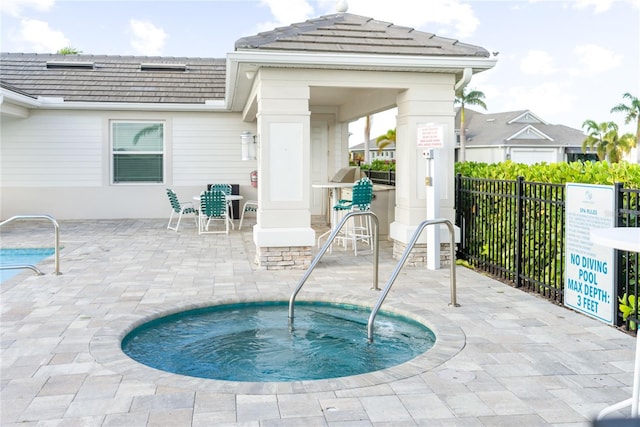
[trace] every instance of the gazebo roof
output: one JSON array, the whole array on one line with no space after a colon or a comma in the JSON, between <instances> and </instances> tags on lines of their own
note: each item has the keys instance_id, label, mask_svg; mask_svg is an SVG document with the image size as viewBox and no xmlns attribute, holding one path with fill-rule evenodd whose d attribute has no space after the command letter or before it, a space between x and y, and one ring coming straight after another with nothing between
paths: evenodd
<instances>
[{"instance_id":1,"label":"gazebo roof","mask_svg":"<svg viewBox=\"0 0 640 427\"><path fill-rule=\"evenodd\" d=\"M439 37L434 34L420 31L367 17L344 13L323 16L240 39L235 44L236 51L247 50L278 51L321 52L352 53L390 55L490 57L489 52L484 48L459 42L454 39Z\"/></svg>"}]
</instances>

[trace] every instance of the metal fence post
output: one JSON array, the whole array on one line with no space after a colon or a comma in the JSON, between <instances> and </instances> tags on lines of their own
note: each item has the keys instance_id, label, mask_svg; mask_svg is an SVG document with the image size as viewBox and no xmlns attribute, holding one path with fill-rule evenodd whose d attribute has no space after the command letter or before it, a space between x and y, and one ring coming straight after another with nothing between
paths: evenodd
<instances>
[{"instance_id":1,"label":"metal fence post","mask_svg":"<svg viewBox=\"0 0 640 427\"><path fill-rule=\"evenodd\" d=\"M521 287L522 260L523 246L524 245L523 238L523 221L524 211L523 207L524 185L524 177L519 176L516 181L516 233L515 262L515 287L517 288Z\"/></svg>"}]
</instances>

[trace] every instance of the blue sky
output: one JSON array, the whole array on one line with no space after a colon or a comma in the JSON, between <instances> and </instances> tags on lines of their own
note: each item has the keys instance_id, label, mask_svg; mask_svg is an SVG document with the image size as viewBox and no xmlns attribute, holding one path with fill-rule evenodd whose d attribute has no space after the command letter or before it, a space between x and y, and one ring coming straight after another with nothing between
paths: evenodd
<instances>
[{"instance_id":1,"label":"blue sky","mask_svg":"<svg viewBox=\"0 0 640 427\"><path fill-rule=\"evenodd\" d=\"M640 0L501 1L423 0L350 0L348 12L452 38L499 53L496 67L473 78L469 88L484 92L489 113L528 109L546 121L580 129L584 120L615 121L623 131L633 131L633 126L624 126L622 114L610 114L611 107L623 101L622 94L628 92L640 98ZM275 0L121 1L76 0L1 0L0 50L7 52L51 53L65 46L77 48L86 54L179 56L224 58L238 38L327 14L335 13L337 1ZM372 136L383 133L394 124L387 115L374 118Z\"/></svg>"}]
</instances>

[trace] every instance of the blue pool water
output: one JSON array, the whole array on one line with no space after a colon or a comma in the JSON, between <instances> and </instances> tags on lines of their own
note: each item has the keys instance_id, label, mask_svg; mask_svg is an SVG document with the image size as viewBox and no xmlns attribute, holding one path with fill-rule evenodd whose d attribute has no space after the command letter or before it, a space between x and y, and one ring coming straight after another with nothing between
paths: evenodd
<instances>
[{"instance_id":1,"label":"blue pool water","mask_svg":"<svg viewBox=\"0 0 640 427\"><path fill-rule=\"evenodd\" d=\"M342 377L380 370L403 363L425 352L435 344L435 336L430 329L409 319L380 312L377 316L374 327L374 341L369 343L367 337L367 325L370 309L349 305L296 302L293 329L289 327L287 302L235 304L191 310L153 320L131 331L122 342L122 350L134 360L157 369L193 377L237 381L251 381L256 382L309 380Z\"/></svg>"},{"instance_id":2,"label":"blue pool water","mask_svg":"<svg viewBox=\"0 0 640 427\"><path fill-rule=\"evenodd\" d=\"M36 265L48 257L54 254L54 248L2 248L0 251L0 266L24 264ZM8 270L0 270L0 283L22 272L32 270L18 269L12 269Z\"/></svg>"}]
</instances>

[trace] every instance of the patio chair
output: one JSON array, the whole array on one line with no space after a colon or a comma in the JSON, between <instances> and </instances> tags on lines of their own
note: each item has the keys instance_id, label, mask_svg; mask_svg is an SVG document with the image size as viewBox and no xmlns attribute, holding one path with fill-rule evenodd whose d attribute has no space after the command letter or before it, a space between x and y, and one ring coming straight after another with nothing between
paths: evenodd
<instances>
[{"instance_id":1,"label":"patio chair","mask_svg":"<svg viewBox=\"0 0 640 427\"><path fill-rule=\"evenodd\" d=\"M225 193L221 190L212 188L210 191L203 191L200 196L201 204L201 208L199 218L199 234L220 234L222 233L229 234L229 225L228 206ZM215 221L223 221L225 225L225 231L220 230L209 231L209 227L212 220Z\"/></svg>"},{"instance_id":2,"label":"patio chair","mask_svg":"<svg viewBox=\"0 0 640 427\"><path fill-rule=\"evenodd\" d=\"M341 199L333 208L334 210L343 212L343 213L355 211L369 211L373 195L373 185L369 178L365 177L357 181L353 187L352 200ZM349 223L345 225L345 232L340 238L346 248L347 241L351 240L356 257L358 253L357 246L357 242L360 241L370 246L372 242L372 231L371 218L369 216L354 218Z\"/></svg>"},{"instance_id":3,"label":"patio chair","mask_svg":"<svg viewBox=\"0 0 640 427\"><path fill-rule=\"evenodd\" d=\"M211 190L215 189L223 191L226 195L231 195L232 193L232 188L231 184L211 184L207 190Z\"/></svg>"},{"instance_id":4,"label":"patio chair","mask_svg":"<svg viewBox=\"0 0 640 427\"><path fill-rule=\"evenodd\" d=\"M249 200L245 202L243 207L238 230L241 230L244 217L246 212L257 212L258 208L258 202L253 200Z\"/></svg>"},{"instance_id":5,"label":"patio chair","mask_svg":"<svg viewBox=\"0 0 640 427\"><path fill-rule=\"evenodd\" d=\"M198 227L198 210L193 207L193 203L189 202L181 203L175 193L172 189L167 188L166 192L170 202L172 210L167 227L169 229L177 232L180 224L181 218L183 214L194 214L196 227ZM177 222L174 228L171 226L174 214L178 214Z\"/></svg>"},{"instance_id":6,"label":"patio chair","mask_svg":"<svg viewBox=\"0 0 640 427\"><path fill-rule=\"evenodd\" d=\"M225 184L219 183L217 184L210 184L207 186L207 190L217 189L218 190L222 191L226 194L224 195L230 196L231 195L233 190L231 184ZM228 201L228 207L229 211L228 215L231 220L236 219L234 218L233 207L231 201ZM233 222L231 222L232 228L234 228Z\"/></svg>"}]
</instances>

